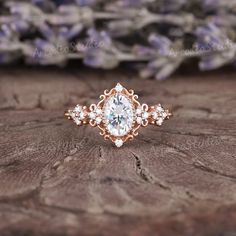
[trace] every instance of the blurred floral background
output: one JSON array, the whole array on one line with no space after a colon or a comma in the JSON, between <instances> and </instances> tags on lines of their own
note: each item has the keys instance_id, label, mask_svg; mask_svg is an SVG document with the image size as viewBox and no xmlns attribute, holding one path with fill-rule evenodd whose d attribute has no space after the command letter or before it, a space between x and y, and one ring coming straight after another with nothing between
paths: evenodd
<instances>
[{"instance_id":1,"label":"blurred floral background","mask_svg":"<svg viewBox=\"0 0 236 236\"><path fill-rule=\"evenodd\" d=\"M30 1L3 1L0 5L1 12L0 21L0 64L12 64L23 60L26 64L66 66L69 60L80 60L85 65L93 68L112 69L124 63L137 70L141 77L162 80L167 78L172 74L184 63L197 59L199 69L203 71L216 69L228 64L234 65L236 57L235 37L236 17L236 0L139 0L115 0L111 1L101 0L34 0Z\"/></svg>"}]
</instances>

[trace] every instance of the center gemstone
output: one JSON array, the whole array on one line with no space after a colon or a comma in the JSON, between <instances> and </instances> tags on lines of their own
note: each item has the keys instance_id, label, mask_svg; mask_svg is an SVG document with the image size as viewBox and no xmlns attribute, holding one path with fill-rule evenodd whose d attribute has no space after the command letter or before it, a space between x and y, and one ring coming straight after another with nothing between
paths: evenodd
<instances>
[{"instance_id":1,"label":"center gemstone","mask_svg":"<svg viewBox=\"0 0 236 236\"><path fill-rule=\"evenodd\" d=\"M122 136L127 135L132 127L134 112L133 114L133 109L132 104L128 98L122 94L118 93L109 98L106 103L104 109L104 117L107 125L107 129L110 134L114 136Z\"/></svg>"}]
</instances>

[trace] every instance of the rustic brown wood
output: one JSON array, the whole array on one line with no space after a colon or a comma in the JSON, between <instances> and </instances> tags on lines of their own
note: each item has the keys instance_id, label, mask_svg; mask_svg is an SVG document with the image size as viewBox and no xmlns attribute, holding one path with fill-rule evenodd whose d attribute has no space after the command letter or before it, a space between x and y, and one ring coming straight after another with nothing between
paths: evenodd
<instances>
[{"instance_id":1,"label":"rustic brown wood","mask_svg":"<svg viewBox=\"0 0 236 236\"><path fill-rule=\"evenodd\" d=\"M5 69L0 72L0 221L0 235L79 235L117 235L144 236L161 235L168 236L213 235L236 236L236 86L235 73L220 72L214 75L199 75L182 78L178 76L161 83L156 81L142 80L127 72L97 72L55 69L51 70L19 69ZM72 123L64 119L63 114L65 109L78 103L90 104L96 101L105 88L112 88L118 81L128 88L134 89L142 101L150 104L163 103L166 107L171 106L175 116L160 128L150 127L140 130L140 134L134 141L126 143L121 149L117 149L109 142L104 142L97 129L89 127L78 128Z\"/></svg>"}]
</instances>

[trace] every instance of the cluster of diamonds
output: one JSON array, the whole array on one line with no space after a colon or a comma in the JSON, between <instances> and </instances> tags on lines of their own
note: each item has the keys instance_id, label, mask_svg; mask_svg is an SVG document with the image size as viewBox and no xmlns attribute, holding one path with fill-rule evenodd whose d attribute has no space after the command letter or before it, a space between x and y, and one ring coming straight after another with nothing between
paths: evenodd
<instances>
[{"instance_id":1,"label":"cluster of diamonds","mask_svg":"<svg viewBox=\"0 0 236 236\"><path fill-rule=\"evenodd\" d=\"M136 112L136 121L139 125L146 126L148 123L148 119L150 115L150 113L148 111L148 106L146 104L142 104L144 105L140 106L137 108L135 114Z\"/></svg>"},{"instance_id":2,"label":"cluster of diamonds","mask_svg":"<svg viewBox=\"0 0 236 236\"><path fill-rule=\"evenodd\" d=\"M158 104L158 105L153 107L152 115L153 121L156 125L161 126L163 123L165 119L169 119L170 115L171 115L168 110L164 110L164 108L160 105L162 104Z\"/></svg>"},{"instance_id":3,"label":"cluster of diamonds","mask_svg":"<svg viewBox=\"0 0 236 236\"><path fill-rule=\"evenodd\" d=\"M79 105L75 105L77 106L72 110L69 110L69 115L73 120L76 124L77 125L79 126L86 123L87 114L86 107L83 107Z\"/></svg>"},{"instance_id":4,"label":"cluster of diamonds","mask_svg":"<svg viewBox=\"0 0 236 236\"><path fill-rule=\"evenodd\" d=\"M105 93L102 95L103 99L100 103L96 104L92 104L89 108L85 106L84 107L77 105L73 110L69 110L68 118L73 120L77 125L88 124L88 123L93 126L98 126L103 132L104 138L108 138L112 140L117 147L121 147L125 141L137 135L136 130L141 126L146 126L149 124L154 124L158 126L161 126L165 119L169 119L171 113L163 108L160 103L159 105L150 107L146 104L140 105L138 101L137 102L137 97L132 90L130 91L126 90L123 86L118 83L115 88L110 91Z\"/></svg>"},{"instance_id":5,"label":"cluster of diamonds","mask_svg":"<svg viewBox=\"0 0 236 236\"><path fill-rule=\"evenodd\" d=\"M88 113L89 119L90 117L90 122L94 123L92 124L95 125L95 124L98 125L102 122L102 118L103 112L101 108L96 106L96 105L90 107L90 112Z\"/></svg>"}]
</instances>

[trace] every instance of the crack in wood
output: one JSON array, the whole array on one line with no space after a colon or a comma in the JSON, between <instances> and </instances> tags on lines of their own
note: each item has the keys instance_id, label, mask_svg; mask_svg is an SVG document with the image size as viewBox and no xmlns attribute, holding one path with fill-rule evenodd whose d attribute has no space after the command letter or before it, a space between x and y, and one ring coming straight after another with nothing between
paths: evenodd
<instances>
[{"instance_id":1,"label":"crack in wood","mask_svg":"<svg viewBox=\"0 0 236 236\"><path fill-rule=\"evenodd\" d=\"M158 184L159 187L166 190L170 190L170 187L169 187L162 183L154 176L146 169L148 168L143 167L141 160L141 159L138 155L133 152L131 152L134 158L135 158L135 162L136 172L141 179L148 183L154 184Z\"/></svg>"},{"instance_id":2,"label":"crack in wood","mask_svg":"<svg viewBox=\"0 0 236 236\"><path fill-rule=\"evenodd\" d=\"M0 168L6 169L7 168L12 167L16 167L20 165L22 163L18 160L12 160L12 161L5 163L0 164Z\"/></svg>"},{"instance_id":3,"label":"crack in wood","mask_svg":"<svg viewBox=\"0 0 236 236\"><path fill-rule=\"evenodd\" d=\"M212 174L219 175L219 176L228 178L234 180L236 180L236 176L235 175L231 175L220 171L215 169L213 169L208 166L204 165L205 164L200 161L198 159L197 161L193 163L194 167L201 170Z\"/></svg>"},{"instance_id":4,"label":"crack in wood","mask_svg":"<svg viewBox=\"0 0 236 236\"><path fill-rule=\"evenodd\" d=\"M164 142L163 143L163 144L169 147L174 148L179 152L183 154L187 157L190 157L192 161L190 162L183 161L181 158L177 157L176 158L181 161L185 164L190 165L194 167L203 171L204 171L221 176L233 179L236 179L236 176L224 173L217 170L213 169L208 166L207 166L196 157L192 152L190 153L186 153L187 149L184 149L184 151L171 144ZM190 154L194 155L196 158L192 159Z\"/></svg>"},{"instance_id":5,"label":"crack in wood","mask_svg":"<svg viewBox=\"0 0 236 236\"><path fill-rule=\"evenodd\" d=\"M119 177L105 176L107 177L102 178L100 181L101 184L105 184L112 185L114 183L125 183L123 184L135 183L134 181L130 181L130 180L123 179Z\"/></svg>"}]
</instances>

